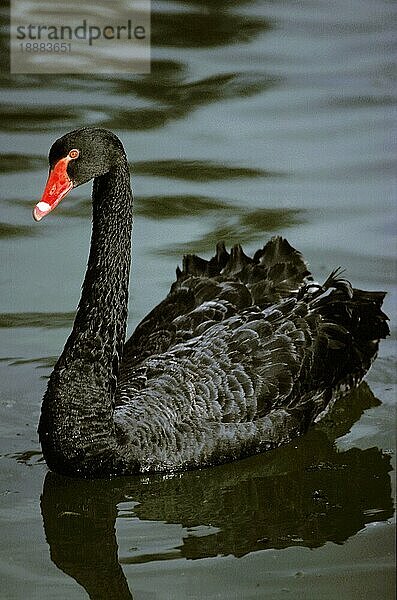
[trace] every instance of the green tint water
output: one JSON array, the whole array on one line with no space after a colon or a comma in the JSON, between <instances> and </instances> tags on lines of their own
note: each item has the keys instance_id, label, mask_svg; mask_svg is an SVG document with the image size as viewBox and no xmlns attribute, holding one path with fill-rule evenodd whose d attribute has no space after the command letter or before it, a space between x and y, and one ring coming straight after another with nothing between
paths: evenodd
<instances>
[{"instance_id":1,"label":"green tint water","mask_svg":"<svg viewBox=\"0 0 397 600\"><path fill-rule=\"evenodd\" d=\"M395 395L395 324L362 388L338 404L329 419L285 448L233 464L174 476L139 477L91 482L70 480L48 473L40 453L36 430L45 382L70 330L86 263L90 233L90 186L77 189L40 225L31 221L31 209L40 197L47 175L47 151L53 140L72 128L90 124L112 128L123 140L130 160L135 198L130 330L168 291L183 253L196 252L208 257L221 238L229 245L240 242L250 254L275 233L284 235L305 254L316 277L321 280L336 266L343 265L356 288L388 290L385 311L393 317L396 307L394 172L392 148L392 3L361 0L321 2L218 2L181 0L172 4L153 2L153 59L151 76L19 76L1 75L0 172L2 178L0 228L0 506L1 534L0 555L1 599L95 598L177 600L219 598L223 600L297 598L305 600L367 598L374 600L394 599Z\"/></svg>"}]
</instances>

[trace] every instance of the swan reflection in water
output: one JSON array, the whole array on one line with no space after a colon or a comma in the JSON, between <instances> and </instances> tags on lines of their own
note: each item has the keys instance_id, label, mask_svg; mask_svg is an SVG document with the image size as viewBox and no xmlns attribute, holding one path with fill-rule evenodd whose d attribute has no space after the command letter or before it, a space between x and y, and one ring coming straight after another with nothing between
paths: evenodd
<instances>
[{"instance_id":1,"label":"swan reflection in water","mask_svg":"<svg viewBox=\"0 0 397 600\"><path fill-rule=\"evenodd\" d=\"M261 455L217 467L170 476L150 475L91 481L71 479L49 472L45 479L41 504L45 532L53 561L58 568L75 579L93 599L132 598L125 575L120 565L181 558L190 559L229 555L237 557L263 549L282 549L291 546L319 547L330 541L341 544L371 521L385 521L393 515L390 476L390 458L376 448L337 451L335 440L349 431L365 409L379 405L366 383L338 402L328 417L303 436L289 445ZM161 523L181 525L182 531L180 544L163 552L154 546L151 552L140 533L133 533L137 520ZM119 557L115 528L117 515L131 518L129 526L129 546L134 548L127 556ZM169 537L174 540L174 526Z\"/></svg>"}]
</instances>

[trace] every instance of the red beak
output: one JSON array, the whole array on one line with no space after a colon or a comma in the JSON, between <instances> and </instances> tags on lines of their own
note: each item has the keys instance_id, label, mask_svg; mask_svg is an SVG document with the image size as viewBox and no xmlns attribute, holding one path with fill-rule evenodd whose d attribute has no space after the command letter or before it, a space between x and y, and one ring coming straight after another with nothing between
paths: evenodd
<instances>
[{"instance_id":1,"label":"red beak","mask_svg":"<svg viewBox=\"0 0 397 600\"><path fill-rule=\"evenodd\" d=\"M73 187L73 183L67 173L67 167L68 163L71 159L71 157L67 156L58 161L50 172L40 203L39 201L33 209L33 217L35 221L39 221L46 215L54 209Z\"/></svg>"}]
</instances>

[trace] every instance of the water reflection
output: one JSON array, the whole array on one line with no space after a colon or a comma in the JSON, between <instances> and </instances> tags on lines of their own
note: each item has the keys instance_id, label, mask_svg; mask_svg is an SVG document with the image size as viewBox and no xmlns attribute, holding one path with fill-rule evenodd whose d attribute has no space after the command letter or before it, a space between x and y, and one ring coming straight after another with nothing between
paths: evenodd
<instances>
[{"instance_id":1,"label":"water reflection","mask_svg":"<svg viewBox=\"0 0 397 600\"><path fill-rule=\"evenodd\" d=\"M196 182L224 180L239 178L266 177L276 177L282 174L253 168L240 166L231 165L214 161L205 161L199 160L191 161L179 160L176 159L172 160L142 161L131 164L132 172L136 174L154 176Z\"/></svg>"},{"instance_id":2,"label":"water reflection","mask_svg":"<svg viewBox=\"0 0 397 600\"><path fill-rule=\"evenodd\" d=\"M170 56L160 58L155 51L149 75L113 75L112 58L109 54L109 75L23 75L16 77L4 70L0 75L0 85L3 89L30 90L30 97L24 96L22 102L15 103L15 93L10 102L3 101L0 108L6 118L1 121L0 131L57 131L75 128L83 124L102 126L112 129L135 130L158 129L172 120L184 118L198 108L221 100L242 98L259 93L276 84L279 79L261 70L248 72L234 71L217 73L195 78L188 68L188 56L183 60L176 60ZM165 47L181 49L222 47L251 41L260 34L272 28L269 20L262 17L233 12L246 2L242 0L226 4L218 3L216 7L206 2L180 2L168 11L161 10L162 6L152 2L152 46L160 50ZM61 92L78 92L78 98L68 102L66 97L61 101L51 101L44 92L54 91ZM1 41L5 44L7 33L7 17L1 16ZM93 103L93 90L96 98ZM146 106L140 107L143 100Z\"/></svg>"},{"instance_id":3,"label":"water reflection","mask_svg":"<svg viewBox=\"0 0 397 600\"><path fill-rule=\"evenodd\" d=\"M152 29L152 42L158 47L183 47L188 48L205 47L209 48L250 41L261 32L271 28L271 24L269 20L262 17L235 13L230 10L246 4L246 1L221 2L216 4L197 0L193 3L187 0L179 0L179 4L183 5L183 9L180 13L175 11L165 12L156 9L156 3L151 4L153 8L151 25Z\"/></svg>"},{"instance_id":4,"label":"water reflection","mask_svg":"<svg viewBox=\"0 0 397 600\"><path fill-rule=\"evenodd\" d=\"M0 222L0 239L5 238L25 238L29 236L33 236L37 234L37 231L32 226L13 224L8 223Z\"/></svg>"},{"instance_id":5,"label":"water reflection","mask_svg":"<svg viewBox=\"0 0 397 600\"><path fill-rule=\"evenodd\" d=\"M131 131L154 129L164 126L172 120L183 118L198 108L221 100L243 98L260 92L274 86L277 80L262 73L229 73L216 75L188 82L182 66L172 62L173 70L164 69L161 61L154 62L151 75L127 79L119 77L110 76L104 80L87 76L87 80L91 81L93 90L113 96L111 104L106 100L107 96L98 96L92 104L92 90L87 87L87 81L80 85L80 78L69 76L80 93L79 103L56 105L48 103L43 106L29 103L17 106L6 103L0 104L0 110L5 117L0 123L0 131L56 131L76 128L84 124ZM47 89L68 90L67 83L58 78L51 80L48 76L44 79L40 78L41 84L40 91L45 84ZM139 99L145 100L150 104L146 107L139 107ZM33 76L31 81L33 90L38 80ZM7 83L3 80L3 86Z\"/></svg>"},{"instance_id":6,"label":"water reflection","mask_svg":"<svg viewBox=\"0 0 397 600\"><path fill-rule=\"evenodd\" d=\"M220 100L243 98L260 92L275 85L276 79L257 73L248 74L236 73L229 73L212 76L186 83L185 78L173 80L169 77L158 85L156 71L154 65L151 78L144 78L140 81L132 81L128 83L129 93L133 92L136 96L150 100L157 104L162 103L162 108L151 107L143 108L102 107L106 112L106 116L100 119L96 124L111 129L142 130L163 127L170 121L184 118L198 108ZM91 106L92 111L98 110L98 106Z\"/></svg>"},{"instance_id":7,"label":"water reflection","mask_svg":"<svg viewBox=\"0 0 397 600\"><path fill-rule=\"evenodd\" d=\"M216 245L220 240L227 240L228 247L237 244L247 244L255 241L263 245L263 240L267 233L275 231L282 231L289 227L303 222L303 211L298 209L260 209L246 210L229 205L227 215L217 214L217 219L209 231L199 237L180 243L171 244L157 250L157 254L179 257L187 253L201 254L213 252Z\"/></svg>"},{"instance_id":8,"label":"water reflection","mask_svg":"<svg viewBox=\"0 0 397 600\"><path fill-rule=\"evenodd\" d=\"M46 158L47 157L33 156L25 154L7 153L1 154L0 167L0 173L7 173L29 171L48 168L48 162Z\"/></svg>"},{"instance_id":9,"label":"water reflection","mask_svg":"<svg viewBox=\"0 0 397 600\"><path fill-rule=\"evenodd\" d=\"M73 129L75 123L85 123L85 116L79 107L54 106L46 105L45 107L26 104L18 107L2 103L0 106L0 111L3 117L1 121L0 131L17 132L52 130L55 131L61 128L68 129Z\"/></svg>"},{"instance_id":10,"label":"water reflection","mask_svg":"<svg viewBox=\"0 0 397 600\"><path fill-rule=\"evenodd\" d=\"M342 452L336 450L334 440L348 431L365 409L380 404L364 384L348 397L338 402L330 416L306 435L290 445L272 452L216 468L179 474L173 477L158 476L115 479L111 481L88 481L69 479L49 472L45 479L41 503L44 526L53 562L85 588L91 598L132 598L119 562L127 564L176 558L196 559L220 555L242 556L248 553L271 548L280 549L296 545L316 548L330 541L341 544L371 521L384 521L393 515L390 480L390 459L376 448L362 450L355 448ZM159 552L159 541L154 539L152 550L148 539L142 538L140 525L146 522L152 538L156 537L156 522L161 536L168 524L171 530L170 541L175 537L175 523L181 526L180 542ZM119 559L115 528L117 515L123 518L124 534L128 528L128 555ZM110 588L115 595L108 596Z\"/></svg>"},{"instance_id":11,"label":"water reflection","mask_svg":"<svg viewBox=\"0 0 397 600\"><path fill-rule=\"evenodd\" d=\"M36 312L28 312L26 313L4 313L0 314L0 328L34 327L50 329L57 328L70 328L73 322L75 312L48 312L42 313Z\"/></svg>"}]
</instances>

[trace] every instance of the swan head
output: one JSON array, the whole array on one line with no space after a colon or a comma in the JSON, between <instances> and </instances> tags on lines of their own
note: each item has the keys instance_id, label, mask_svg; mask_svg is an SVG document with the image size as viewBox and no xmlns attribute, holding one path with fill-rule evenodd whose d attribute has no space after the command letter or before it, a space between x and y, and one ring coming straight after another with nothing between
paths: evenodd
<instances>
[{"instance_id":1,"label":"swan head","mask_svg":"<svg viewBox=\"0 0 397 600\"><path fill-rule=\"evenodd\" d=\"M68 133L54 142L49 153L49 176L41 199L33 209L33 218L39 222L43 217L53 210L72 188L77 187L97 177L106 174L125 160L125 153L121 141L111 131L101 128L85 127Z\"/></svg>"}]
</instances>

